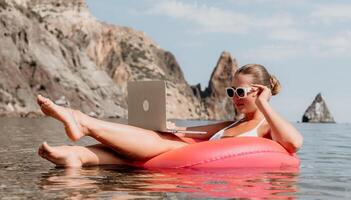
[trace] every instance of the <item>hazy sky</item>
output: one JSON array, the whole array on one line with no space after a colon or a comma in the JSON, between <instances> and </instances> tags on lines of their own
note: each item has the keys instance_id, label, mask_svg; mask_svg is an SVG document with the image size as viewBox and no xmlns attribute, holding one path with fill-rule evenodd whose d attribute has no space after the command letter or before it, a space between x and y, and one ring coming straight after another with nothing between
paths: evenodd
<instances>
[{"instance_id":1,"label":"hazy sky","mask_svg":"<svg viewBox=\"0 0 351 200\"><path fill-rule=\"evenodd\" d=\"M203 89L207 86L209 79L221 52L228 51L236 58L239 66L249 63L258 63L263 65L280 80L283 88L282 92L271 100L274 108L290 121L300 121L304 112L320 91L326 101L332 114L337 122L351 122L351 74L351 1L295 0L222 0L217 1L207 0L198 1L184 0L102 0L88 0L88 5L93 15L99 20L118 25L127 26L139 31L143 31L163 49L170 51L174 54L182 69L189 84L201 83Z\"/></svg>"}]
</instances>

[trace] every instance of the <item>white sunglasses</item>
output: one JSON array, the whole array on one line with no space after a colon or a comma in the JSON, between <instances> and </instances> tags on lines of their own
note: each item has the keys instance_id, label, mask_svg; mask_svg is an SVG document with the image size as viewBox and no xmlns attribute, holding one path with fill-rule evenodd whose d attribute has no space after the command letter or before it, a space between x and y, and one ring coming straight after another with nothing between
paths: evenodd
<instances>
[{"instance_id":1,"label":"white sunglasses","mask_svg":"<svg viewBox=\"0 0 351 200\"><path fill-rule=\"evenodd\" d=\"M242 98L248 97L247 96L247 95L251 90L253 88L249 87L236 87L238 88L231 87L227 87L226 89L226 93L229 98L233 98L236 93L237 97Z\"/></svg>"}]
</instances>

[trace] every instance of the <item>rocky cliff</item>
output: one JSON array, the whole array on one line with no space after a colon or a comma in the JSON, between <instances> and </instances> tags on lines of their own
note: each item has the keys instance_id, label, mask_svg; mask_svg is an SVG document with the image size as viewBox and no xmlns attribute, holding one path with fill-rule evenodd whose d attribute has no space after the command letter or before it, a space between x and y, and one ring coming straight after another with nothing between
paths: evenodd
<instances>
[{"instance_id":1,"label":"rocky cliff","mask_svg":"<svg viewBox=\"0 0 351 200\"><path fill-rule=\"evenodd\" d=\"M335 123L335 121L328 108L327 105L322 96L320 92L315 98L311 105L308 107L304 114L302 118L302 122L319 123Z\"/></svg>"},{"instance_id":2,"label":"rocky cliff","mask_svg":"<svg viewBox=\"0 0 351 200\"><path fill-rule=\"evenodd\" d=\"M201 90L201 86L197 85L192 87L195 95L202 101L203 106L207 112L208 118L213 119L233 119L236 113L232 104L232 99L228 98L225 92L225 88L231 85L231 81L234 74L237 69L237 64L236 60L231 57L230 53L226 52L223 52L220 57L214 70L211 76L208 87L203 91Z\"/></svg>"},{"instance_id":3,"label":"rocky cliff","mask_svg":"<svg viewBox=\"0 0 351 200\"><path fill-rule=\"evenodd\" d=\"M136 31L130 28L111 25L97 21L90 13L84 0L0 0L0 115L29 116L40 112L35 102L35 96L40 93L53 99L58 103L66 105L79 109L88 114L100 117L127 117L126 100L127 95L126 86L128 81L145 80L165 80L167 84L167 116L171 118L192 119L226 119L233 117L231 104L224 96L223 92L231 74L236 70L236 61L227 53L223 53L212 75L208 88L203 92L200 87L191 87L184 78L183 73L174 56L169 52L162 49L142 32Z\"/></svg>"}]
</instances>

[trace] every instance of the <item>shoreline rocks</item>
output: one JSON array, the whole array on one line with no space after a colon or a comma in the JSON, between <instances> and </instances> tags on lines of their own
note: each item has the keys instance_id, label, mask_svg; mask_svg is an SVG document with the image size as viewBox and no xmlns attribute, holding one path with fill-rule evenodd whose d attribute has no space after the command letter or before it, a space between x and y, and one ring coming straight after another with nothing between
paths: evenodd
<instances>
[{"instance_id":1,"label":"shoreline rocks","mask_svg":"<svg viewBox=\"0 0 351 200\"><path fill-rule=\"evenodd\" d=\"M173 54L161 48L141 31L136 31L130 28L107 24L97 20L91 15L85 0L3 0L0 4L0 115L22 116L33 115L28 113L41 113L36 103L36 95L41 94L63 105L67 104L71 107L100 118L127 118L127 82L141 80L165 80L167 84L167 117L177 119L213 119L217 120L232 119L234 114L229 101L222 99L227 78L236 70L236 63L229 53L222 54L213 73L208 87L202 92L200 87L196 90L188 84L184 77L183 73Z\"/></svg>"}]
</instances>

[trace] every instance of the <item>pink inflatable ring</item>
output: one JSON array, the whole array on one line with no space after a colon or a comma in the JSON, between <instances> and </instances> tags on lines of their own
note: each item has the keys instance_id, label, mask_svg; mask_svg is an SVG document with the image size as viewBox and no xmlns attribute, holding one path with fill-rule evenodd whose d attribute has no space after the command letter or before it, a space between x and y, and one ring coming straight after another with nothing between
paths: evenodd
<instances>
[{"instance_id":1,"label":"pink inflatable ring","mask_svg":"<svg viewBox=\"0 0 351 200\"><path fill-rule=\"evenodd\" d=\"M150 168L269 168L282 169L299 168L300 161L296 155L290 153L279 144L276 142L268 139L255 137L238 137L236 138L229 138L213 141L205 141L187 145L187 146L164 153L149 160L142 164L143 167Z\"/></svg>"}]
</instances>

